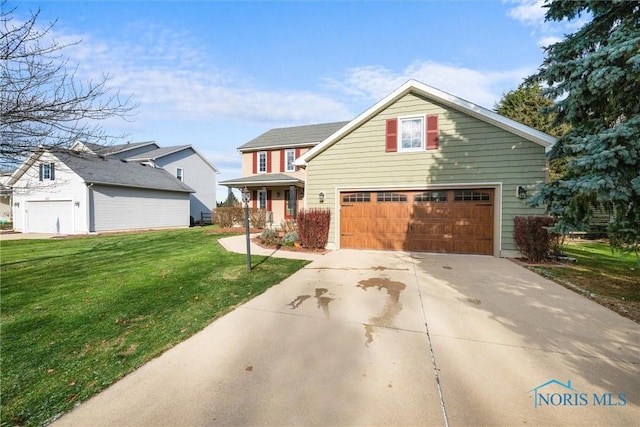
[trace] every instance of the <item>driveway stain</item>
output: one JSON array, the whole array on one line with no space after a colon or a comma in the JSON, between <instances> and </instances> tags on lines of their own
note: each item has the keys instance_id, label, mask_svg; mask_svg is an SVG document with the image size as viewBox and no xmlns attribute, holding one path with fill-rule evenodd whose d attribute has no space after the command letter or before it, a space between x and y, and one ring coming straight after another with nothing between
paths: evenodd
<instances>
[{"instance_id":1,"label":"driveway stain","mask_svg":"<svg viewBox=\"0 0 640 427\"><path fill-rule=\"evenodd\" d=\"M329 296L325 296L328 292L328 288L315 288L315 296L317 303L317 307L322 309L324 313L326 318L330 318L329 304L336 299ZM285 305L290 307L295 310L303 304L307 299L311 298L311 295L299 295L292 301Z\"/></svg>"},{"instance_id":2,"label":"driveway stain","mask_svg":"<svg viewBox=\"0 0 640 427\"><path fill-rule=\"evenodd\" d=\"M298 295L293 301L286 305L289 306L293 309L297 309L304 301L311 297L310 295Z\"/></svg>"},{"instance_id":3,"label":"driveway stain","mask_svg":"<svg viewBox=\"0 0 640 427\"><path fill-rule=\"evenodd\" d=\"M326 318L330 318L329 303L335 299L327 296L323 296L329 291L325 288L316 288L315 293L315 297L317 301L317 307L322 309L324 313Z\"/></svg>"},{"instance_id":4,"label":"driveway stain","mask_svg":"<svg viewBox=\"0 0 640 427\"><path fill-rule=\"evenodd\" d=\"M385 289L388 296L382 311L378 316L373 316L369 318L369 323L365 325L365 338L366 336L365 346L369 347L373 339L373 327L389 327L393 326L393 322L402 309L402 305L399 300L401 294L407 286L404 283L391 280L387 278L372 278L360 281L357 286L366 291L370 288L376 288L379 290Z\"/></svg>"}]
</instances>

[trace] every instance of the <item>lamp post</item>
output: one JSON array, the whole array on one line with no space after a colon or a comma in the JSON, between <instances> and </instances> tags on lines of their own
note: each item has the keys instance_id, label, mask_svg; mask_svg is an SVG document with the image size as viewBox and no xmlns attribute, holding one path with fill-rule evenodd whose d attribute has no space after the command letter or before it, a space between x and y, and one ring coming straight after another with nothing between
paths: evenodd
<instances>
[{"instance_id":1,"label":"lamp post","mask_svg":"<svg viewBox=\"0 0 640 427\"><path fill-rule=\"evenodd\" d=\"M244 206L244 219L245 223L246 245L246 254L247 270L251 272L251 265L250 242L250 237L249 214L249 202L251 199L251 193L249 189L245 186L242 192L242 199Z\"/></svg>"}]
</instances>

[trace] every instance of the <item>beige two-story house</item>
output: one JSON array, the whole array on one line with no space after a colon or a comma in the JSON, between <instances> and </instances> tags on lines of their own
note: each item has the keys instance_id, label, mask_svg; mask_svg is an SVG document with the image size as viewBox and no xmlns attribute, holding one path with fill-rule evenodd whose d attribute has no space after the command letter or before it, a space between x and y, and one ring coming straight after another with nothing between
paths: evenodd
<instances>
[{"instance_id":1,"label":"beige two-story house","mask_svg":"<svg viewBox=\"0 0 640 427\"><path fill-rule=\"evenodd\" d=\"M304 206L306 172L294 164L296 160L312 148L347 124L347 121L272 129L237 148L242 157L242 177L219 182L230 188L247 189L251 191L251 200L250 205L255 208L267 210L267 222L277 226L283 220L295 218L297 211Z\"/></svg>"}]
</instances>

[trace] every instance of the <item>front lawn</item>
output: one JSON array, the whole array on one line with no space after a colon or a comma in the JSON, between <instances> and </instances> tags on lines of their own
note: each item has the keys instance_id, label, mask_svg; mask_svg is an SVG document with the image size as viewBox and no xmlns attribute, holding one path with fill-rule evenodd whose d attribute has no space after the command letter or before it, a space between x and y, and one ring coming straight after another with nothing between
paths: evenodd
<instances>
[{"instance_id":1,"label":"front lawn","mask_svg":"<svg viewBox=\"0 0 640 427\"><path fill-rule=\"evenodd\" d=\"M1 360L2 425L42 425L108 386L136 368L202 329L210 322L281 281L305 265L305 261L269 258L253 256L254 271L246 272L246 255L227 253L216 241L225 235L206 234L200 227L192 229L67 239L3 241L0 248Z\"/></svg>"},{"instance_id":2,"label":"front lawn","mask_svg":"<svg viewBox=\"0 0 640 427\"><path fill-rule=\"evenodd\" d=\"M536 266L531 269L617 312L622 315L640 323L640 268L636 256L631 253L612 252L607 243L592 241L584 241L576 240L566 245L563 249L565 254L576 259L576 263L568 262L558 266Z\"/></svg>"}]
</instances>

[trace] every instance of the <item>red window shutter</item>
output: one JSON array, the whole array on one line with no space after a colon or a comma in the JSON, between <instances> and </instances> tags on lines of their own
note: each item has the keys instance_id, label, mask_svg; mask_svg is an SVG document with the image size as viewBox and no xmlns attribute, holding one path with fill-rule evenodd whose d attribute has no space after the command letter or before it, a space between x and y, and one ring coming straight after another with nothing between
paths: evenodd
<instances>
[{"instance_id":1,"label":"red window shutter","mask_svg":"<svg viewBox=\"0 0 640 427\"><path fill-rule=\"evenodd\" d=\"M253 208L257 208L257 192L255 189L252 193Z\"/></svg>"},{"instance_id":2,"label":"red window shutter","mask_svg":"<svg viewBox=\"0 0 640 427\"><path fill-rule=\"evenodd\" d=\"M439 145L438 119L438 115L428 115L426 118L427 125L426 128L426 149L437 149Z\"/></svg>"},{"instance_id":3,"label":"red window shutter","mask_svg":"<svg viewBox=\"0 0 640 427\"><path fill-rule=\"evenodd\" d=\"M253 160L252 165L253 163L252 169L253 167L253 172L251 173L255 174L257 173L257 169L258 157L257 152L253 152Z\"/></svg>"},{"instance_id":4,"label":"red window shutter","mask_svg":"<svg viewBox=\"0 0 640 427\"><path fill-rule=\"evenodd\" d=\"M301 149L297 148L295 150L295 159L299 158L300 156L300 150ZM300 168L296 166L294 169L296 170L294 171L298 171L299 169Z\"/></svg>"},{"instance_id":5,"label":"red window shutter","mask_svg":"<svg viewBox=\"0 0 640 427\"><path fill-rule=\"evenodd\" d=\"M285 150L280 150L280 172L285 172L285 166L286 168L285 159Z\"/></svg>"},{"instance_id":6,"label":"red window shutter","mask_svg":"<svg viewBox=\"0 0 640 427\"><path fill-rule=\"evenodd\" d=\"M272 209L272 201L271 190L267 190L267 196L266 209L267 211L271 211Z\"/></svg>"},{"instance_id":7,"label":"red window shutter","mask_svg":"<svg viewBox=\"0 0 640 427\"><path fill-rule=\"evenodd\" d=\"M388 119L386 122L386 137L385 152L397 152L398 125L398 119Z\"/></svg>"},{"instance_id":8,"label":"red window shutter","mask_svg":"<svg viewBox=\"0 0 640 427\"><path fill-rule=\"evenodd\" d=\"M271 173L272 163L271 159L272 155L272 152L270 151L269 150L266 154L266 171L267 173Z\"/></svg>"}]
</instances>

